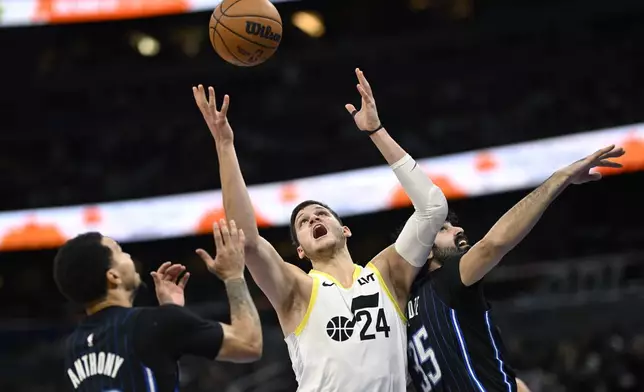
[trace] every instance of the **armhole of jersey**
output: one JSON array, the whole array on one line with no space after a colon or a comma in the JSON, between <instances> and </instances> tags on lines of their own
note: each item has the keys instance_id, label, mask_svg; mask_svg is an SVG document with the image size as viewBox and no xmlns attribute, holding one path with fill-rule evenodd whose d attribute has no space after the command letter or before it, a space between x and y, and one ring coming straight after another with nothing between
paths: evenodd
<instances>
[{"instance_id":1,"label":"armhole of jersey","mask_svg":"<svg viewBox=\"0 0 644 392\"><path fill-rule=\"evenodd\" d=\"M390 291L384 280L381 275L380 270L379 272L378 268L371 262L367 264L367 268L371 269L375 274L381 286L390 300L393 304L399 316L404 323L407 323L407 319L405 315L401 310L395 298Z\"/></svg>"},{"instance_id":2,"label":"armhole of jersey","mask_svg":"<svg viewBox=\"0 0 644 392\"><path fill-rule=\"evenodd\" d=\"M313 277L312 288L310 299L305 314L297 327L294 332L295 336L299 336L307 325L309 318L316 301L318 293L319 285L319 277Z\"/></svg>"}]
</instances>

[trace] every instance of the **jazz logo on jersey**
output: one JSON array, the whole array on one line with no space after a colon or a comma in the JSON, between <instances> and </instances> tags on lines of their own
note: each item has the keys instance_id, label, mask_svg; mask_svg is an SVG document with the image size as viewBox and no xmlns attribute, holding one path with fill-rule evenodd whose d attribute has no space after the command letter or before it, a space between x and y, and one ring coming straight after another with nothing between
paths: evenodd
<instances>
[{"instance_id":1,"label":"jazz logo on jersey","mask_svg":"<svg viewBox=\"0 0 644 392\"><path fill-rule=\"evenodd\" d=\"M92 352L82 356L75 361L73 368L68 368L67 373L75 389L78 389L79 385L85 380L93 376L100 375L116 378L124 360L123 358L115 354L102 352L96 353Z\"/></svg>"},{"instance_id":2,"label":"jazz logo on jersey","mask_svg":"<svg viewBox=\"0 0 644 392\"><path fill-rule=\"evenodd\" d=\"M351 306L351 311L354 316L351 320L344 316L335 316L327 323L326 330L329 337L335 341L342 342L349 340L352 336L357 323L362 324L359 337L361 341L376 339L376 333L383 333L385 338L389 338L390 328L386 319L384 309L379 306L379 293L374 294L361 296L353 298ZM376 314L375 334L371 328L373 321L372 312ZM360 279L367 279L367 276Z\"/></svg>"}]
</instances>

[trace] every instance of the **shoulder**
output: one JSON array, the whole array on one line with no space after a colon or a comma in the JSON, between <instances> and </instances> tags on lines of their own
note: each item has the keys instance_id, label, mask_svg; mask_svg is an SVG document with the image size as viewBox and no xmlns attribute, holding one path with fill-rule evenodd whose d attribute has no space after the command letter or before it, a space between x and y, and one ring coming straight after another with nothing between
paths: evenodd
<instances>
[{"instance_id":1,"label":"shoulder","mask_svg":"<svg viewBox=\"0 0 644 392\"><path fill-rule=\"evenodd\" d=\"M136 314L135 319L137 324L149 331L156 329L175 329L184 327L186 324L190 324L201 319L198 316L186 308L172 304L168 304L155 307L148 307L139 309Z\"/></svg>"}]
</instances>

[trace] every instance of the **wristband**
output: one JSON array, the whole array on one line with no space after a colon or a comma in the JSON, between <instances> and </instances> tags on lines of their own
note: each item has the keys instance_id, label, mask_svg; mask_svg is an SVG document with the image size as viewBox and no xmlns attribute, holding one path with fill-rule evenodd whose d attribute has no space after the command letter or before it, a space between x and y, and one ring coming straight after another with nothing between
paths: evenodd
<instances>
[{"instance_id":1,"label":"wristband","mask_svg":"<svg viewBox=\"0 0 644 392\"><path fill-rule=\"evenodd\" d=\"M384 128L384 127L381 123L377 128L371 131L363 131L366 132L370 136L374 134ZM351 114L354 118L358 111L358 110L354 110Z\"/></svg>"}]
</instances>

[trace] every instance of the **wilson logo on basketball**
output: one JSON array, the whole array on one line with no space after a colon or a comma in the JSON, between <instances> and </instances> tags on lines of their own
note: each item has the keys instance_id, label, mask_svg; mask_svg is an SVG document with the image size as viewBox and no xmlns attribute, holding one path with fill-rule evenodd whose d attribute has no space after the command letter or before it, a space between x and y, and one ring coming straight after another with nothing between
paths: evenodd
<instances>
[{"instance_id":1,"label":"wilson logo on basketball","mask_svg":"<svg viewBox=\"0 0 644 392\"><path fill-rule=\"evenodd\" d=\"M245 28L247 34L252 35L258 36L262 38L271 40L277 43L279 43L281 39L281 35L272 31L271 27L263 25L262 24L250 21L246 21L246 30Z\"/></svg>"}]
</instances>

